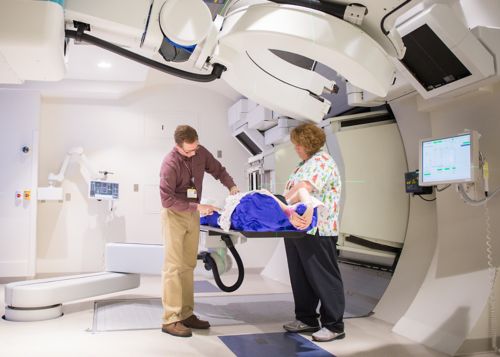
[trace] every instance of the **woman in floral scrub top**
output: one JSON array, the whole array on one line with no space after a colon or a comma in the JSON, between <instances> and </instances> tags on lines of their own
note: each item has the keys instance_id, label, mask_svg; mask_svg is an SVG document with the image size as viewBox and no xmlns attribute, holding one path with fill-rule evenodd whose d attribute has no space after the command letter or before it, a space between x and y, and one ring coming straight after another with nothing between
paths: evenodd
<instances>
[{"instance_id":1,"label":"woman in floral scrub top","mask_svg":"<svg viewBox=\"0 0 500 357\"><path fill-rule=\"evenodd\" d=\"M299 157L303 160L290 176L285 189L284 195L287 200L299 189L304 188L325 205L318 208L318 223L316 227L307 232L306 237L301 239L285 239L285 245L291 282L295 304L295 310L296 320L283 325L284 329L290 332L313 332L313 340L320 341L329 341L345 337L343 318L345 303L342 279L337 261L336 245L338 238L338 220L341 185L340 177L336 163L328 153L321 150L326 140L323 130L312 124L303 124L293 129L291 136L291 140ZM299 229L308 227L311 217L307 212L303 216L293 215L290 219L293 225ZM319 314L315 311L321 302Z\"/></svg>"}]
</instances>

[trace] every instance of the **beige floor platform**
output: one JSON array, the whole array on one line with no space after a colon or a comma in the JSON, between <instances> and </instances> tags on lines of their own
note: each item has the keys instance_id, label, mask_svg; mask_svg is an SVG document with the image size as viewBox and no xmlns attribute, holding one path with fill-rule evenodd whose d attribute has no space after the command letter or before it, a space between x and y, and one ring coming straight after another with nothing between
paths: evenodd
<instances>
[{"instance_id":1,"label":"beige floor platform","mask_svg":"<svg viewBox=\"0 0 500 357\"><path fill-rule=\"evenodd\" d=\"M95 300L114 298L153 297L160 297L160 278L156 276L143 276L140 288L75 302L64 305L64 316L57 319L35 322L11 322L0 319L0 355L9 357L20 356L36 357L41 356L108 356L145 356L149 357L182 356L234 356L230 349L217 337L221 335L247 334L280 332L282 322L260 325L216 326L207 331L194 333L192 338L184 339L172 337L157 330L141 330L91 333ZM413 356L440 357L445 355L434 351L391 332L391 326L372 316L366 318L348 319L346 323L347 337L343 340L319 344L320 347L336 356L368 356L372 357ZM241 288L232 294L242 295L280 293L291 292L289 287L264 278L254 273L248 273ZM0 312L3 316L4 282L0 282ZM211 296L228 294L223 292L198 294L196 296ZM311 336L303 335L309 340ZM233 277L227 276L228 281ZM198 279L205 280L205 276Z\"/></svg>"}]
</instances>

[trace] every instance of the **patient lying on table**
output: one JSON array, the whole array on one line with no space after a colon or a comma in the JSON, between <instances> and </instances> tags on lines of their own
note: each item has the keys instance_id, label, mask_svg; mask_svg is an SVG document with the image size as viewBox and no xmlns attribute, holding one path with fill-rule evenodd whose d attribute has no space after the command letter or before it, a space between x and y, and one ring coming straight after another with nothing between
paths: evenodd
<instances>
[{"instance_id":1,"label":"patient lying on table","mask_svg":"<svg viewBox=\"0 0 500 357\"><path fill-rule=\"evenodd\" d=\"M311 224L301 231L307 231L316 226L317 222L317 207L321 205L321 202L311 196L307 190L301 189L290 200L290 204L286 204L282 202L270 192L266 190L260 190L243 193L227 197L224 208L221 212L214 212L213 214L201 217L199 222L203 225L207 225L228 230L263 232L290 231L299 231L292 223L291 217L295 213L303 216L307 210L312 211L312 217Z\"/></svg>"}]
</instances>

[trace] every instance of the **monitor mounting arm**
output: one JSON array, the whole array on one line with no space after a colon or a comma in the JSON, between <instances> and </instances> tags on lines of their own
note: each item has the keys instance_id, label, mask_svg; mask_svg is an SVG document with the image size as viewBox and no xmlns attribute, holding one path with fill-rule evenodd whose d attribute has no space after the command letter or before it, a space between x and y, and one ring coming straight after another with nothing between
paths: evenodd
<instances>
[{"instance_id":1,"label":"monitor mounting arm","mask_svg":"<svg viewBox=\"0 0 500 357\"><path fill-rule=\"evenodd\" d=\"M48 177L49 182L49 186L54 186L55 182L61 184L64 179L66 171L71 160L75 160L79 163L81 167L80 171L85 180L88 185L90 180L96 178L105 179L109 171L104 171L104 176L97 173L93 168L85 154L82 147L75 147L70 149L67 153L58 174L50 173Z\"/></svg>"}]
</instances>

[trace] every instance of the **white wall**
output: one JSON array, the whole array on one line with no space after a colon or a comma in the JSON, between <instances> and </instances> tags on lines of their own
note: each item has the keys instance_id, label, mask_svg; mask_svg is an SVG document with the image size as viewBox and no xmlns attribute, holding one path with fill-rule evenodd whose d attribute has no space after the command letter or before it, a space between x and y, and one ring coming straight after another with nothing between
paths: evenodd
<instances>
[{"instance_id":1,"label":"white wall","mask_svg":"<svg viewBox=\"0 0 500 357\"><path fill-rule=\"evenodd\" d=\"M437 194L436 209L437 235L436 248L426 277L415 298L404 315L394 327L394 331L438 350L454 355L467 338L488 338L488 322L484 313L489 292L485 237L486 233L484 207L472 207L463 203L452 187L443 192ZM459 98L453 102L439 107L433 107L429 114L432 136L443 136L455 134L467 128L478 130L482 135L480 142L481 149L488 157L490 164L490 185L491 189L500 187L500 122L497 117L500 110L500 88L497 86L489 91L481 91ZM497 219L500 215L500 197L495 197L488 205L490 213L495 267L499 265L499 254L498 237L500 233L500 225ZM408 111L406 120L418 120L419 113ZM422 227L422 233L430 232L428 227ZM406 279L412 279L412 272L407 272ZM427 240L423 234L422 239Z\"/></svg>"},{"instance_id":2,"label":"white wall","mask_svg":"<svg viewBox=\"0 0 500 357\"><path fill-rule=\"evenodd\" d=\"M215 155L217 150L222 150L222 162L242 190L246 189L245 165L248 155L232 137L227 125L227 108L234 103L228 99L209 90L183 84L170 84L147 89L116 101L62 100L47 100L43 101L40 136L40 185L45 186L49 172L57 172L67 150L75 146L82 146L95 169L114 172L110 179L120 183L121 197L112 213L108 204L87 199L87 186L76 164L69 165L63 185L65 192L71 194L71 201L39 203L38 242L38 273L79 272L96 271L103 269L103 250L106 242L162 243L159 216L160 203L158 189L160 163L173 146L173 131L178 124L190 124L198 130L201 143ZM260 240L246 243L238 248L246 267L263 267L271 255L275 242L264 242ZM221 203L228 191L208 174L204 183L203 198L217 199ZM139 185L139 192L133 192L134 183ZM162 134L161 125L166 128Z\"/></svg>"},{"instance_id":3,"label":"white wall","mask_svg":"<svg viewBox=\"0 0 500 357\"><path fill-rule=\"evenodd\" d=\"M38 133L40 102L40 95L35 92L0 89L0 276L4 277L31 276L35 273L36 229L36 197L38 154ZM31 190L32 194L31 200L16 201L14 194L18 191ZM30 147L29 155L23 154L21 149L24 145Z\"/></svg>"}]
</instances>

